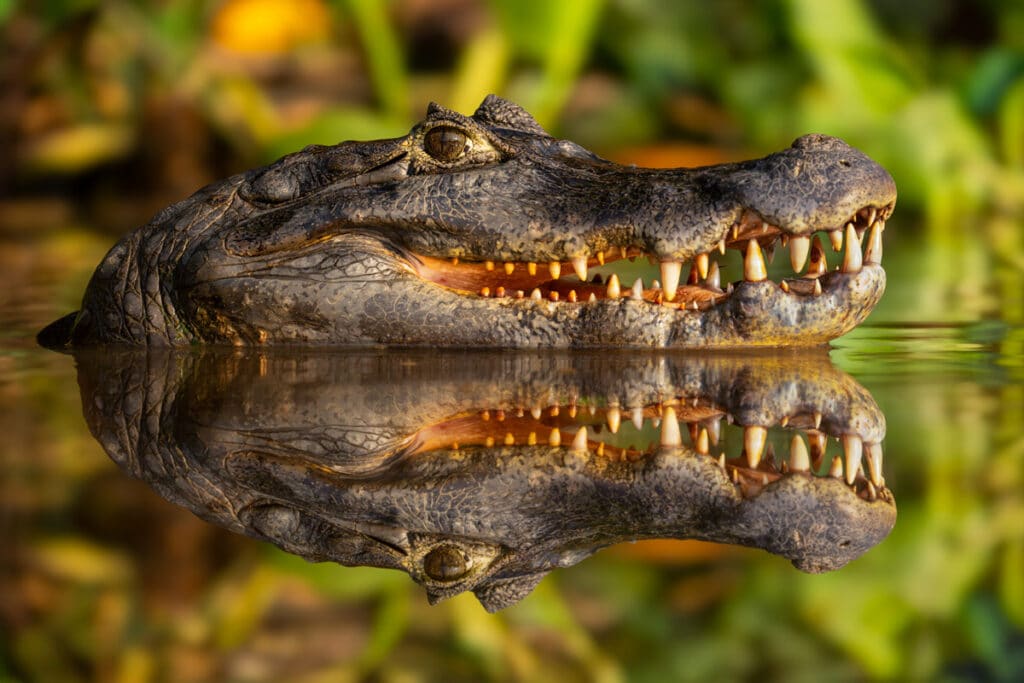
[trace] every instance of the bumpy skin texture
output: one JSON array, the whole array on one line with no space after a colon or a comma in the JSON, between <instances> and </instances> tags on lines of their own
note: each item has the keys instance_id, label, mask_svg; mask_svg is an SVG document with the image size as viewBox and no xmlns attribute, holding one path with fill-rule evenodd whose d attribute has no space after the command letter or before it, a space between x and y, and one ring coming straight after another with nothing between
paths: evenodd
<instances>
[{"instance_id":1,"label":"bumpy skin texture","mask_svg":"<svg viewBox=\"0 0 1024 683\"><path fill-rule=\"evenodd\" d=\"M883 293L885 277L880 265L866 265L856 273L832 272L822 277L823 296L788 295L772 282L739 282L733 297L706 311L681 310L622 298L568 305L542 301L485 298L428 283L413 273L417 255L468 262L562 262L619 247L639 249L658 259L686 260L712 250L747 210L792 236L841 227L863 206L893 206L896 194L891 176L869 158L836 138L808 134L790 148L759 160L697 169L658 170L619 166L599 158L574 143L549 136L522 108L490 95L471 118L432 104L425 119L403 138L308 148L268 166L226 179L165 210L117 244L99 266L85 294L81 310L54 323L39 335L44 346L69 347L116 343L172 347L200 342L243 344L387 344L518 347L811 345L840 336L864 319ZM465 151L454 161L437 160L424 147L428 134L441 127L465 135Z\"/></svg>"},{"instance_id":2,"label":"bumpy skin texture","mask_svg":"<svg viewBox=\"0 0 1024 683\"><path fill-rule=\"evenodd\" d=\"M786 557L806 572L839 568L883 540L894 524L897 509L887 488L870 501L837 479L792 472L752 491L736 486L715 459L685 447L660 447L636 460L616 459L562 445L464 446L457 450L427 446L422 428L487 409L514 415L517 407L556 404L573 398L585 405L651 406L668 400L720 407L741 424L773 425L790 416L790 425L818 411L825 434L855 434L868 443L881 443L885 421L868 392L819 355L687 358L672 355L521 353L485 354L392 351L318 355L299 353L234 354L209 352L78 352L84 414L94 435L123 470L151 484L162 496L217 524L262 539L312 560L402 569L425 587L431 601L471 590L491 612L520 600L550 569L575 564L604 545L643 538L693 538L755 546Z\"/></svg>"}]
</instances>

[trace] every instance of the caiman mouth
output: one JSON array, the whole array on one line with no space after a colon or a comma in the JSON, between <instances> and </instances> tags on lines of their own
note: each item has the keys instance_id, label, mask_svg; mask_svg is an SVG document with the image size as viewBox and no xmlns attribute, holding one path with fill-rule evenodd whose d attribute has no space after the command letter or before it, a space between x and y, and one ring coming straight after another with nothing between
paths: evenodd
<instances>
[{"instance_id":1,"label":"caiman mouth","mask_svg":"<svg viewBox=\"0 0 1024 683\"><path fill-rule=\"evenodd\" d=\"M832 433L821 413L802 413L785 416L775 425L741 425L731 413L702 399L681 397L652 404L629 408L588 403L571 403L462 413L428 425L409 437L403 456L409 456L448 449L453 457L469 449L545 445L565 450L566 458L583 456L633 462L654 456L665 449L687 448L714 461L728 475L743 498L753 498L774 481L795 475L829 477L842 481L863 500L894 502L882 473L882 444L867 442L857 435ZM842 454L828 455L827 448L830 437L841 444ZM789 457L778 460L774 443L784 444ZM684 446L683 433L689 433L689 446Z\"/></svg>"},{"instance_id":2,"label":"caiman mouth","mask_svg":"<svg viewBox=\"0 0 1024 683\"><path fill-rule=\"evenodd\" d=\"M791 265L797 276L779 280L779 287L789 295L803 297L819 295L840 278L831 278L822 239L817 232L825 233L835 252L843 251L841 262L835 265L833 272L856 274L866 265L880 265L882 257L882 233L894 207L890 204L884 206L865 206L853 214L842 226L823 228L814 233L797 235L769 222L754 210L745 210L721 239L707 251L699 253L690 261L662 260L637 245L609 246L595 250L592 256L545 262L448 259L414 254L411 265L416 274L424 280L468 296L540 300L578 303L626 297L679 309L706 310L728 299L735 286L731 283L724 285L717 257L734 248L743 254L743 281L758 282L768 279L766 260L771 263L777 243L789 248ZM616 272L590 275L591 269L626 259L634 262L638 256L660 266L660 277L647 286L638 277L627 287ZM689 268L685 281L681 276L687 263Z\"/></svg>"}]
</instances>

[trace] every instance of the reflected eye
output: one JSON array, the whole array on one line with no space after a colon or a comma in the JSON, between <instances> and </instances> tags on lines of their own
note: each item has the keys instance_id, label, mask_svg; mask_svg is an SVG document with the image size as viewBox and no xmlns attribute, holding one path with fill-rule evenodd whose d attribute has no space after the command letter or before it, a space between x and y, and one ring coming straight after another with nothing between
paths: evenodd
<instances>
[{"instance_id":1,"label":"reflected eye","mask_svg":"<svg viewBox=\"0 0 1024 683\"><path fill-rule=\"evenodd\" d=\"M469 569L465 556L456 548L449 546L440 546L430 551L424 558L424 572L431 578L438 581L452 581L463 577Z\"/></svg>"},{"instance_id":2,"label":"reflected eye","mask_svg":"<svg viewBox=\"0 0 1024 683\"><path fill-rule=\"evenodd\" d=\"M470 144L469 140L465 134L456 128L440 126L432 129L426 133L424 140L424 148L430 156L442 162L451 162L456 160L469 150Z\"/></svg>"}]
</instances>

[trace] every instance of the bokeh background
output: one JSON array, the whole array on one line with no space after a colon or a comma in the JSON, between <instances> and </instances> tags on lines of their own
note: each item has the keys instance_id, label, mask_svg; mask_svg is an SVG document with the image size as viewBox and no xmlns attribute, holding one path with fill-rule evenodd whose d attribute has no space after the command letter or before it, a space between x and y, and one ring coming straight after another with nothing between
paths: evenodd
<instances>
[{"instance_id":1,"label":"bokeh background","mask_svg":"<svg viewBox=\"0 0 1024 683\"><path fill-rule=\"evenodd\" d=\"M0 453L0 681L541 680L1021 680L1024 676L1024 369L1024 4L1010 0L786 0L740 1L543 0L135 0L0 1ZM890 540L845 571L821 577L798 576L784 561L739 550L684 543L644 543L616 549L546 579L522 605L490 617L465 595L433 608L404 574L306 564L253 541L229 536L170 506L116 470L83 427L71 359L35 350L31 336L42 324L75 307L92 268L117 237L202 185L310 144L402 135L433 100L468 114L491 91L521 103L548 129L618 161L655 166L695 165L758 155L779 149L807 131L837 134L883 163L898 181L900 201L885 237L889 291L868 326L840 342L832 358L869 388L888 416L887 478L900 504L900 521Z\"/></svg>"}]
</instances>

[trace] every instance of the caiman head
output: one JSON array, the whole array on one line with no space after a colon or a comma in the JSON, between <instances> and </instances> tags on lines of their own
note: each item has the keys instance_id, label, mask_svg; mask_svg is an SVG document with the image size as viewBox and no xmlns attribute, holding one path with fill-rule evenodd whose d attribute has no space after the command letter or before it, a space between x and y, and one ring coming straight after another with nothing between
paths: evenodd
<instances>
[{"instance_id":1,"label":"caiman head","mask_svg":"<svg viewBox=\"0 0 1024 683\"><path fill-rule=\"evenodd\" d=\"M895 523L896 507L881 473L885 420L865 390L818 355L695 358L627 353L470 354L445 352L219 353L83 352L76 353L85 414L93 433L123 470L146 481L164 497L217 524L265 540L307 559L403 570L425 587L431 602L471 590L491 612L521 600L551 569L573 565L605 545L645 538L694 538L764 548L813 573L841 567L884 539ZM826 452L830 436L843 443Z\"/></svg>"},{"instance_id":2,"label":"caiman head","mask_svg":"<svg viewBox=\"0 0 1024 683\"><path fill-rule=\"evenodd\" d=\"M445 346L569 347L580 346L725 347L819 344L843 334L866 318L884 290L881 234L897 200L894 181L881 166L840 140L822 135L801 136L790 148L758 160L693 169L658 170L621 166L600 158L576 144L550 136L519 106L490 95L471 117L431 104L425 119L402 138L310 147L267 166L222 181L167 209L116 245L97 269L78 312L51 325L39 337L44 345L64 347L115 342L162 345L216 342L239 344L389 344ZM614 268L639 257L660 265L658 280L624 282ZM764 256L778 244L788 247L793 277L769 281ZM734 273L717 261L731 249L743 255ZM819 232L843 255L830 268Z\"/></svg>"}]
</instances>

